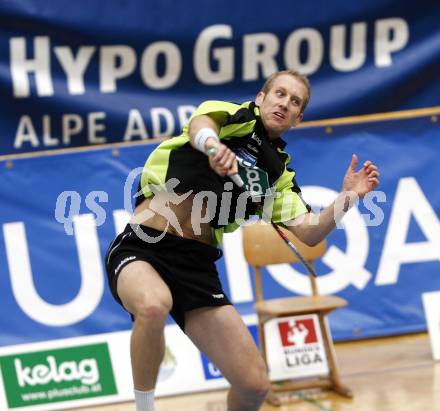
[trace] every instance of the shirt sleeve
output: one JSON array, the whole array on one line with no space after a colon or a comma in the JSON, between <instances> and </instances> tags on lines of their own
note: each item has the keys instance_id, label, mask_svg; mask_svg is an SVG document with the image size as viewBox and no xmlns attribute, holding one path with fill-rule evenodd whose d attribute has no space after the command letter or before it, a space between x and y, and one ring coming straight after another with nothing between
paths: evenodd
<instances>
[{"instance_id":1,"label":"shirt sleeve","mask_svg":"<svg viewBox=\"0 0 440 411\"><path fill-rule=\"evenodd\" d=\"M241 137L246 135L253 131L256 123L255 115L249 108L250 101L240 105L234 103L212 100L214 101L205 101L197 108L190 118L188 124L195 117L202 115L212 115L214 119L218 119L221 124L219 135L219 139L228 139L232 137ZM188 126L185 126L183 131L186 135L188 132Z\"/></svg>"},{"instance_id":2,"label":"shirt sleeve","mask_svg":"<svg viewBox=\"0 0 440 411\"><path fill-rule=\"evenodd\" d=\"M188 122L188 125L193 118L202 115L210 115L220 124L225 124L231 116L235 114L240 107L239 105L232 103L221 101L205 101L197 107L197 108L191 116ZM188 132L188 128L186 125L183 132ZM222 138L221 127L220 130L219 137Z\"/></svg>"},{"instance_id":3,"label":"shirt sleeve","mask_svg":"<svg viewBox=\"0 0 440 411\"><path fill-rule=\"evenodd\" d=\"M233 103L213 100L209 100L204 102L200 104L190 117L190 121L195 117L201 115L213 114L218 113L223 113L227 115L231 115L235 114L240 107L240 105Z\"/></svg>"}]
</instances>

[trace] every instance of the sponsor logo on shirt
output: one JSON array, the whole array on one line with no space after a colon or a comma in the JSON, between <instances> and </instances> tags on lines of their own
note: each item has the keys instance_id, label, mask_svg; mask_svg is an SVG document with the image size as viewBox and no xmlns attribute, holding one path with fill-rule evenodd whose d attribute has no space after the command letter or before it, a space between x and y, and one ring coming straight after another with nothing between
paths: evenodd
<instances>
[{"instance_id":1,"label":"sponsor logo on shirt","mask_svg":"<svg viewBox=\"0 0 440 411\"><path fill-rule=\"evenodd\" d=\"M258 135L254 132L251 137L252 140L256 141L259 146L263 145L262 144L262 141L260 137L258 137Z\"/></svg>"},{"instance_id":2,"label":"sponsor logo on shirt","mask_svg":"<svg viewBox=\"0 0 440 411\"><path fill-rule=\"evenodd\" d=\"M257 162L257 158L252 154L244 148L238 148L234 150L235 155L240 158L244 166L248 167L255 166Z\"/></svg>"},{"instance_id":3,"label":"sponsor logo on shirt","mask_svg":"<svg viewBox=\"0 0 440 411\"><path fill-rule=\"evenodd\" d=\"M220 293L222 294L212 294L212 297L216 299L222 299L224 298L224 294Z\"/></svg>"}]
</instances>

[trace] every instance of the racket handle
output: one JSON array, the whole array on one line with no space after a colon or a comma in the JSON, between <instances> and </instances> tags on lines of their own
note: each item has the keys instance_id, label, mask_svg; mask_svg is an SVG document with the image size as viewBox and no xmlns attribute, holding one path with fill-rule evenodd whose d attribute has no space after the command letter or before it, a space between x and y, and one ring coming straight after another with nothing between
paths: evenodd
<instances>
[{"instance_id":1,"label":"racket handle","mask_svg":"<svg viewBox=\"0 0 440 411\"><path fill-rule=\"evenodd\" d=\"M244 183L242 179L238 173L231 175L228 177L240 188L244 187ZM212 157L213 155L214 157L217 152L217 149L214 147L212 147L207 150L207 155Z\"/></svg>"},{"instance_id":2,"label":"racket handle","mask_svg":"<svg viewBox=\"0 0 440 411\"><path fill-rule=\"evenodd\" d=\"M211 157L215 156L217 152L217 148L215 147L211 147L206 151L208 152L206 152L209 157Z\"/></svg>"},{"instance_id":3,"label":"racket handle","mask_svg":"<svg viewBox=\"0 0 440 411\"><path fill-rule=\"evenodd\" d=\"M229 176L232 181L240 188L244 187L244 183L240 175L238 173Z\"/></svg>"}]
</instances>

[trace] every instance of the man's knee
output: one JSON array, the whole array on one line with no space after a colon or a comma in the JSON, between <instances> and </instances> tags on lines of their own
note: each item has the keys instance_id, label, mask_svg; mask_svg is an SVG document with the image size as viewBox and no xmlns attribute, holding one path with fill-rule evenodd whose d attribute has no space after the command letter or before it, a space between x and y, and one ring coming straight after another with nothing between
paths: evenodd
<instances>
[{"instance_id":1,"label":"man's knee","mask_svg":"<svg viewBox=\"0 0 440 411\"><path fill-rule=\"evenodd\" d=\"M264 372L258 377L253 381L249 388L250 388L250 394L262 401L265 399L270 389L270 381L268 376L266 372Z\"/></svg>"},{"instance_id":2,"label":"man's knee","mask_svg":"<svg viewBox=\"0 0 440 411\"><path fill-rule=\"evenodd\" d=\"M133 313L136 322L140 323L144 323L150 325L163 325L172 307L172 301L165 299L151 298L151 296L144 295L136 304Z\"/></svg>"},{"instance_id":3,"label":"man's knee","mask_svg":"<svg viewBox=\"0 0 440 411\"><path fill-rule=\"evenodd\" d=\"M253 366L249 371L246 376L237 387L232 387L237 389L240 396L245 399L254 400L258 402L262 402L266 397L270 389L270 381L263 361L261 361L261 364Z\"/></svg>"}]
</instances>

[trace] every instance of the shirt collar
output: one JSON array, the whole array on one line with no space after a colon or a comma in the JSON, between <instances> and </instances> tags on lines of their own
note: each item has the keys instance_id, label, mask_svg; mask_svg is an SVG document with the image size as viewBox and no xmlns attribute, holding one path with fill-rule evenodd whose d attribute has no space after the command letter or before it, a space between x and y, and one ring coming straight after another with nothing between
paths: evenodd
<instances>
[{"instance_id":1,"label":"shirt collar","mask_svg":"<svg viewBox=\"0 0 440 411\"><path fill-rule=\"evenodd\" d=\"M271 144L276 148L280 148L283 151L287 144L281 137L279 137L276 139L270 140Z\"/></svg>"}]
</instances>

